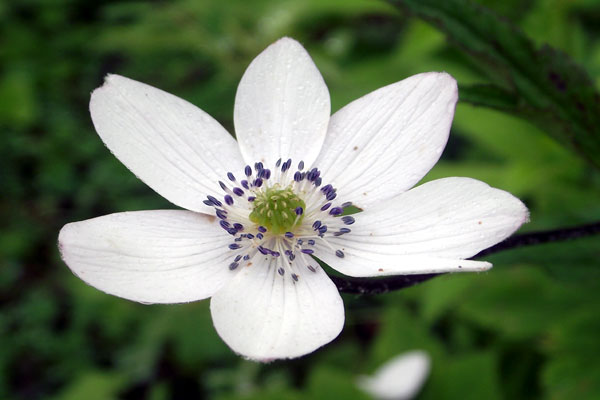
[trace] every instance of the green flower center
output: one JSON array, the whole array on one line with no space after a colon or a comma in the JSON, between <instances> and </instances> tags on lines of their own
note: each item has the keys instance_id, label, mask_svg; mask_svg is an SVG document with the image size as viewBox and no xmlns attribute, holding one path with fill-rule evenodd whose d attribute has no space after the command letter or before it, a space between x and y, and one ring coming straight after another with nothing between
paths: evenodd
<instances>
[{"instance_id":1,"label":"green flower center","mask_svg":"<svg viewBox=\"0 0 600 400\"><path fill-rule=\"evenodd\" d=\"M306 207L304 201L300 198L289 188L281 189L276 186L268 189L257 196L253 203L253 210L249 216L251 221L268 229L268 231L276 235L279 235L289 231L296 225L300 224L303 218L303 212ZM300 214L296 211L301 208Z\"/></svg>"}]
</instances>

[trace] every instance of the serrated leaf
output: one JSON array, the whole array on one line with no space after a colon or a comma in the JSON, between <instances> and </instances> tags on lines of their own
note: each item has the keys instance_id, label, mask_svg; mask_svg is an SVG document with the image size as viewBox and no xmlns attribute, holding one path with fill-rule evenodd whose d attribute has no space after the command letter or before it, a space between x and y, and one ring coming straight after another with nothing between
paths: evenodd
<instances>
[{"instance_id":1,"label":"serrated leaf","mask_svg":"<svg viewBox=\"0 0 600 400\"><path fill-rule=\"evenodd\" d=\"M470 88L463 99L478 104L510 111L534 123L559 142L577 152L596 166L600 168L600 97L590 77L564 53L549 46L545 46L539 49L518 29L486 8L474 4L468 0L392 0L392 3L427 21L445 33L451 41L473 58L496 86L504 88L505 93L500 96L498 89L483 91ZM512 108L507 100L508 93L512 93L518 100Z\"/></svg>"}]
</instances>

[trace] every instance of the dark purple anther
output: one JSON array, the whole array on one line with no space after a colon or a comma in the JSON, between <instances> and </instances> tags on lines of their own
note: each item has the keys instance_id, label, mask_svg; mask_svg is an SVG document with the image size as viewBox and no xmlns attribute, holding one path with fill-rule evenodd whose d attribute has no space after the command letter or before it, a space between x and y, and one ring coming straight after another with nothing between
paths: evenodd
<instances>
[{"instance_id":1,"label":"dark purple anther","mask_svg":"<svg viewBox=\"0 0 600 400\"><path fill-rule=\"evenodd\" d=\"M222 228L226 230L230 228L230 224L226 221L225 220L221 220L219 223Z\"/></svg>"},{"instance_id":2,"label":"dark purple anther","mask_svg":"<svg viewBox=\"0 0 600 400\"><path fill-rule=\"evenodd\" d=\"M314 252L314 250L310 249L302 249L301 252L305 254L313 254Z\"/></svg>"},{"instance_id":3,"label":"dark purple anther","mask_svg":"<svg viewBox=\"0 0 600 400\"><path fill-rule=\"evenodd\" d=\"M352 206L352 202L346 202L341 205L342 208L346 208Z\"/></svg>"},{"instance_id":4,"label":"dark purple anther","mask_svg":"<svg viewBox=\"0 0 600 400\"><path fill-rule=\"evenodd\" d=\"M263 164L262 162L258 162L256 163L255 164L255 170L258 172L264 168Z\"/></svg>"},{"instance_id":5,"label":"dark purple anther","mask_svg":"<svg viewBox=\"0 0 600 400\"><path fill-rule=\"evenodd\" d=\"M322 234L326 233L328 229L326 225L322 225L319 229L319 233Z\"/></svg>"},{"instance_id":6,"label":"dark purple anther","mask_svg":"<svg viewBox=\"0 0 600 400\"><path fill-rule=\"evenodd\" d=\"M295 210L296 215L298 215L298 216L303 214L303 208L301 207L297 207Z\"/></svg>"},{"instance_id":7,"label":"dark purple anther","mask_svg":"<svg viewBox=\"0 0 600 400\"><path fill-rule=\"evenodd\" d=\"M253 239L254 237L254 235L250 233L246 234L246 237L249 239Z\"/></svg>"},{"instance_id":8,"label":"dark purple anther","mask_svg":"<svg viewBox=\"0 0 600 400\"><path fill-rule=\"evenodd\" d=\"M227 191L227 186L223 183L225 182L220 181L218 182L222 190Z\"/></svg>"},{"instance_id":9,"label":"dark purple anther","mask_svg":"<svg viewBox=\"0 0 600 400\"><path fill-rule=\"evenodd\" d=\"M321 207L321 211L326 211L331 205L331 203L327 203L325 204Z\"/></svg>"},{"instance_id":10,"label":"dark purple anther","mask_svg":"<svg viewBox=\"0 0 600 400\"><path fill-rule=\"evenodd\" d=\"M316 269L311 265L307 265L307 268L312 272L316 272Z\"/></svg>"},{"instance_id":11,"label":"dark purple anther","mask_svg":"<svg viewBox=\"0 0 600 400\"><path fill-rule=\"evenodd\" d=\"M246 261L250 259L250 257L247 253L246 255L244 255L243 259Z\"/></svg>"},{"instance_id":12,"label":"dark purple anther","mask_svg":"<svg viewBox=\"0 0 600 400\"><path fill-rule=\"evenodd\" d=\"M298 245L302 245L303 244L303 240L302 239L298 239L297 242Z\"/></svg>"},{"instance_id":13,"label":"dark purple anther","mask_svg":"<svg viewBox=\"0 0 600 400\"><path fill-rule=\"evenodd\" d=\"M244 170L246 176L248 176L248 177L252 175L252 170L250 166L248 164L245 168L245 172Z\"/></svg>"},{"instance_id":14,"label":"dark purple anther","mask_svg":"<svg viewBox=\"0 0 600 400\"><path fill-rule=\"evenodd\" d=\"M308 245L315 245L315 240L313 239L309 239L308 241Z\"/></svg>"},{"instance_id":15,"label":"dark purple anther","mask_svg":"<svg viewBox=\"0 0 600 400\"><path fill-rule=\"evenodd\" d=\"M298 171L297 170L294 174L294 181L299 182L302 180L302 173Z\"/></svg>"},{"instance_id":16,"label":"dark purple anther","mask_svg":"<svg viewBox=\"0 0 600 400\"><path fill-rule=\"evenodd\" d=\"M268 255L270 252L270 250L266 248L265 248L262 246L258 246L257 249L260 253L264 255Z\"/></svg>"},{"instance_id":17,"label":"dark purple anther","mask_svg":"<svg viewBox=\"0 0 600 400\"><path fill-rule=\"evenodd\" d=\"M321 189L322 192L326 194L331 190L333 189L332 185L330 184L326 184L328 185L323 186Z\"/></svg>"},{"instance_id":18,"label":"dark purple anther","mask_svg":"<svg viewBox=\"0 0 600 400\"><path fill-rule=\"evenodd\" d=\"M230 172L228 172L227 175L228 179L233 182L237 181L236 180L235 176Z\"/></svg>"},{"instance_id":19,"label":"dark purple anther","mask_svg":"<svg viewBox=\"0 0 600 400\"><path fill-rule=\"evenodd\" d=\"M352 225L355 221L354 217L350 216L345 216L341 218L344 224L348 225Z\"/></svg>"},{"instance_id":20,"label":"dark purple anther","mask_svg":"<svg viewBox=\"0 0 600 400\"><path fill-rule=\"evenodd\" d=\"M232 190L235 195L239 196L243 196L244 192L241 188L237 187L234 187Z\"/></svg>"},{"instance_id":21,"label":"dark purple anther","mask_svg":"<svg viewBox=\"0 0 600 400\"><path fill-rule=\"evenodd\" d=\"M313 181L314 181L319 177L320 173L317 168L313 168L307 175L307 179L312 182Z\"/></svg>"},{"instance_id":22,"label":"dark purple anther","mask_svg":"<svg viewBox=\"0 0 600 400\"><path fill-rule=\"evenodd\" d=\"M265 169L264 175L264 179L267 180L271 177L271 173L270 169Z\"/></svg>"},{"instance_id":23,"label":"dark purple anther","mask_svg":"<svg viewBox=\"0 0 600 400\"><path fill-rule=\"evenodd\" d=\"M279 252L275 251L271 251L271 255L274 257L280 257L281 254Z\"/></svg>"},{"instance_id":24,"label":"dark purple anther","mask_svg":"<svg viewBox=\"0 0 600 400\"><path fill-rule=\"evenodd\" d=\"M321 225L321 221L317 220L313 223L313 225L312 226L314 230L320 229L319 228Z\"/></svg>"},{"instance_id":25,"label":"dark purple anther","mask_svg":"<svg viewBox=\"0 0 600 400\"><path fill-rule=\"evenodd\" d=\"M231 206L233 203L234 202L232 197L229 195L225 195L224 197L224 201L227 202L225 203Z\"/></svg>"},{"instance_id":26,"label":"dark purple anther","mask_svg":"<svg viewBox=\"0 0 600 400\"><path fill-rule=\"evenodd\" d=\"M242 256L243 255L240 255L236 256L234 260L235 262L239 262L241 260Z\"/></svg>"},{"instance_id":27,"label":"dark purple anther","mask_svg":"<svg viewBox=\"0 0 600 400\"><path fill-rule=\"evenodd\" d=\"M280 275L283 276L285 272L285 270L284 269L280 267L281 268L277 268L279 269L277 270Z\"/></svg>"},{"instance_id":28,"label":"dark purple anther","mask_svg":"<svg viewBox=\"0 0 600 400\"><path fill-rule=\"evenodd\" d=\"M254 180L253 185L257 187L263 186L262 185L263 182L261 178L258 178Z\"/></svg>"},{"instance_id":29,"label":"dark purple anther","mask_svg":"<svg viewBox=\"0 0 600 400\"><path fill-rule=\"evenodd\" d=\"M275 165L277 167L279 167L281 164L282 160L283 159L279 158Z\"/></svg>"},{"instance_id":30,"label":"dark purple anther","mask_svg":"<svg viewBox=\"0 0 600 400\"><path fill-rule=\"evenodd\" d=\"M296 282L298 281L298 275L297 275L294 273L291 274L292 279Z\"/></svg>"},{"instance_id":31,"label":"dark purple anther","mask_svg":"<svg viewBox=\"0 0 600 400\"><path fill-rule=\"evenodd\" d=\"M295 235L291 232L286 232L284 236L287 238L293 238L294 236Z\"/></svg>"},{"instance_id":32,"label":"dark purple anther","mask_svg":"<svg viewBox=\"0 0 600 400\"><path fill-rule=\"evenodd\" d=\"M219 209L216 210L216 215L218 218L223 220L227 219L227 212L223 210Z\"/></svg>"},{"instance_id":33,"label":"dark purple anther","mask_svg":"<svg viewBox=\"0 0 600 400\"><path fill-rule=\"evenodd\" d=\"M243 180L240 182L242 186L246 189L249 189L248 181L247 180Z\"/></svg>"},{"instance_id":34,"label":"dark purple anther","mask_svg":"<svg viewBox=\"0 0 600 400\"><path fill-rule=\"evenodd\" d=\"M229 265L229 269L233 271L234 270L239 266L239 263L235 262L233 262Z\"/></svg>"},{"instance_id":35,"label":"dark purple anther","mask_svg":"<svg viewBox=\"0 0 600 400\"><path fill-rule=\"evenodd\" d=\"M259 233L255 236L260 240L262 240L264 236L263 235L262 233Z\"/></svg>"},{"instance_id":36,"label":"dark purple anther","mask_svg":"<svg viewBox=\"0 0 600 400\"><path fill-rule=\"evenodd\" d=\"M335 216L339 215L343 213L343 209L340 207L333 207L329 212L329 214Z\"/></svg>"},{"instance_id":37,"label":"dark purple anther","mask_svg":"<svg viewBox=\"0 0 600 400\"><path fill-rule=\"evenodd\" d=\"M215 205L209 200L204 200L203 203L208 206L212 206L211 207Z\"/></svg>"},{"instance_id":38,"label":"dark purple anther","mask_svg":"<svg viewBox=\"0 0 600 400\"><path fill-rule=\"evenodd\" d=\"M231 228L227 229L227 232L232 235L235 236L237 234L237 230L234 228ZM233 239L236 241L241 241L241 238L235 238L237 239Z\"/></svg>"},{"instance_id":39,"label":"dark purple anther","mask_svg":"<svg viewBox=\"0 0 600 400\"><path fill-rule=\"evenodd\" d=\"M315 187L319 187L320 186L322 182L322 178L320 177L318 177L315 181L314 183Z\"/></svg>"},{"instance_id":40,"label":"dark purple anther","mask_svg":"<svg viewBox=\"0 0 600 400\"><path fill-rule=\"evenodd\" d=\"M267 229L263 226L260 226L257 228L259 232L264 233L266 233Z\"/></svg>"},{"instance_id":41,"label":"dark purple anther","mask_svg":"<svg viewBox=\"0 0 600 400\"><path fill-rule=\"evenodd\" d=\"M336 256L340 258L344 258L345 255L344 254L341 250L336 250L336 253L335 251Z\"/></svg>"},{"instance_id":42,"label":"dark purple anther","mask_svg":"<svg viewBox=\"0 0 600 400\"><path fill-rule=\"evenodd\" d=\"M334 200L337 196L337 195L335 190L333 190L328 193L327 192L326 198L329 202L330 201Z\"/></svg>"},{"instance_id":43,"label":"dark purple anther","mask_svg":"<svg viewBox=\"0 0 600 400\"><path fill-rule=\"evenodd\" d=\"M239 223L234 223L233 226L236 230L241 231L244 229L243 225Z\"/></svg>"},{"instance_id":44,"label":"dark purple anther","mask_svg":"<svg viewBox=\"0 0 600 400\"><path fill-rule=\"evenodd\" d=\"M300 171L304 169L304 162L302 161L300 161L298 165L298 170L300 170Z\"/></svg>"},{"instance_id":45,"label":"dark purple anther","mask_svg":"<svg viewBox=\"0 0 600 400\"><path fill-rule=\"evenodd\" d=\"M222 203L214 197L210 195L208 195L207 198L214 206L221 207L222 205Z\"/></svg>"},{"instance_id":46,"label":"dark purple anther","mask_svg":"<svg viewBox=\"0 0 600 400\"><path fill-rule=\"evenodd\" d=\"M293 253L289 255L289 260L292 261L295 259L295 253L294 255Z\"/></svg>"},{"instance_id":47,"label":"dark purple anther","mask_svg":"<svg viewBox=\"0 0 600 400\"><path fill-rule=\"evenodd\" d=\"M228 245L229 249L234 250L241 248L241 245L237 244L238 243L234 243L232 244Z\"/></svg>"},{"instance_id":48,"label":"dark purple anther","mask_svg":"<svg viewBox=\"0 0 600 400\"><path fill-rule=\"evenodd\" d=\"M256 197L254 196L249 196L248 199L249 202L253 202L254 201Z\"/></svg>"}]
</instances>

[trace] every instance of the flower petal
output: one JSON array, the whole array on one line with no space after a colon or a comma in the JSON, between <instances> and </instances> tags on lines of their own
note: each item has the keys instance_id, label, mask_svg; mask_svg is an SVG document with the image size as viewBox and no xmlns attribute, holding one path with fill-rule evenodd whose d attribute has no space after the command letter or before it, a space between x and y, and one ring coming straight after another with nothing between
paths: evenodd
<instances>
[{"instance_id":1,"label":"flower petal","mask_svg":"<svg viewBox=\"0 0 600 400\"><path fill-rule=\"evenodd\" d=\"M352 202L358 207L366 209L376 203L392 198L414 186L432 167L438 160L446 144L458 95L456 81L447 73L423 73L379 89L347 105L331 117L327 136L321 152L314 164L323 171L323 179L337 188L339 198Z\"/></svg>"},{"instance_id":2,"label":"flower petal","mask_svg":"<svg viewBox=\"0 0 600 400\"><path fill-rule=\"evenodd\" d=\"M91 116L98 133L106 145L120 161L150 187L175 205L195 211L213 210L202 203L208 195L220 195L217 182L229 171L242 171L243 163L235 141L219 123L203 111L184 100L148 85L117 75L108 75L103 86L92 92L90 104Z\"/></svg>"},{"instance_id":3,"label":"flower petal","mask_svg":"<svg viewBox=\"0 0 600 400\"><path fill-rule=\"evenodd\" d=\"M332 247L344 251L345 258L336 257L330 248L320 244L318 257L342 273L352 276L367 276L446 272L472 270L483 270L492 266L488 263L464 260L501 241L518 229L528 219L528 211L524 204L510 193L493 188L482 182L473 179L456 177L431 181L400 195L376 209L354 215L356 223L351 226L352 232L341 236L326 239Z\"/></svg>"},{"instance_id":4,"label":"flower petal","mask_svg":"<svg viewBox=\"0 0 600 400\"><path fill-rule=\"evenodd\" d=\"M265 361L282 358L293 358L308 354L336 338L342 329L344 322L344 310L342 300L335 286L325 273L318 267L314 273L307 269L302 273L298 272L298 280L294 281L289 271L282 276L277 273L271 258L255 257L251 266L242 267L238 274L222 289L211 298L211 309L214 325L221 338L236 352L250 359Z\"/></svg>"},{"instance_id":5,"label":"flower petal","mask_svg":"<svg viewBox=\"0 0 600 400\"><path fill-rule=\"evenodd\" d=\"M118 213L65 225L59 233L59 246L63 260L75 274L87 283L109 294L144 303L175 303L195 301L209 297L224 285L233 275L226 265L231 255L227 246L231 238L214 223L214 217L188 211L168 210Z\"/></svg>"},{"instance_id":6,"label":"flower petal","mask_svg":"<svg viewBox=\"0 0 600 400\"><path fill-rule=\"evenodd\" d=\"M420 390L429 374L430 368L430 358L426 352L418 350L404 353L397 356L388 361L383 365L371 376L365 376L359 377L358 384L363 390L375 398L383 400L408 400L414 398Z\"/></svg>"},{"instance_id":7,"label":"flower petal","mask_svg":"<svg viewBox=\"0 0 600 400\"><path fill-rule=\"evenodd\" d=\"M286 159L291 158L296 163L302 160L308 165L312 163L321 149L325 136L330 115L330 102L329 93L321 74L304 48L295 39L283 38L268 47L252 61L242 78L238 88L235 101L234 118L236 134L242 155L248 164L261 161L271 165L280 158Z\"/></svg>"}]
</instances>

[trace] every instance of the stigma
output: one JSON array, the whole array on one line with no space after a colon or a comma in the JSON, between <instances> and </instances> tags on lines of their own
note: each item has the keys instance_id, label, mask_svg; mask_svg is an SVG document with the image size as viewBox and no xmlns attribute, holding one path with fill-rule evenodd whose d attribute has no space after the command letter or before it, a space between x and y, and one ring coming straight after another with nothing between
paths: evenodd
<instances>
[{"instance_id":1,"label":"stigma","mask_svg":"<svg viewBox=\"0 0 600 400\"><path fill-rule=\"evenodd\" d=\"M231 172L227 172L227 180L217 182L224 193L220 198L209 195L203 203L213 208L221 228L233 237L228 247L231 252L231 260L227 267L232 271L258 264L273 268L280 277L290 277L290 281L294 283L298 281L303 273L315 273L320 266L313 256L317 250L317 243L322 243L326 246L318 246L320 252L326 249L342 259L345 255L343 249L333 248L326 238L352 233L350 227L355 221L353 217L345 214L345 210L353 204L349 202L340 203L335 188L329 184L322 185L323 181L318 167L305 171L304 162L300 161L296 168L292 168L292 159L283 162L280 158L275 164L273 169L266 168L261 162L246 166L238 178Z\"/></svg>"}]
</instances>

